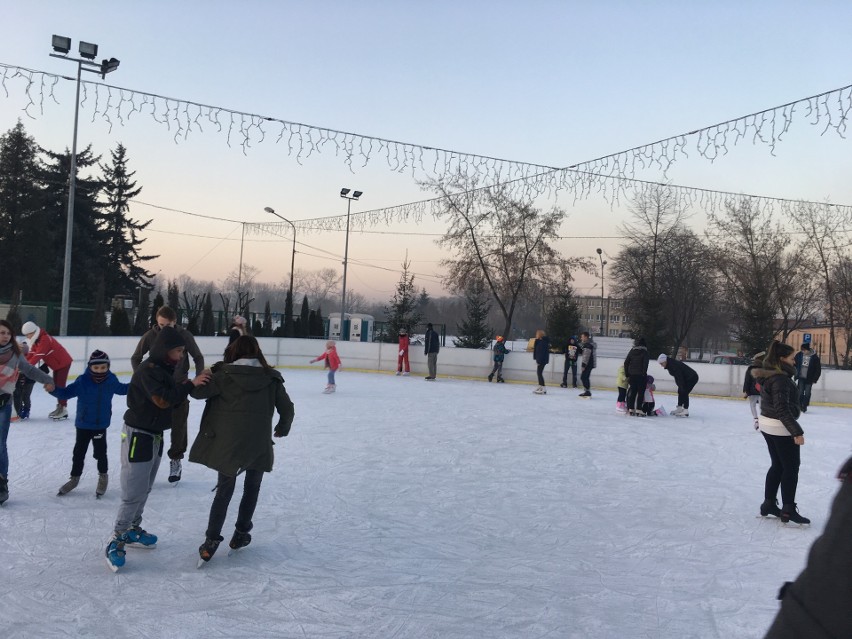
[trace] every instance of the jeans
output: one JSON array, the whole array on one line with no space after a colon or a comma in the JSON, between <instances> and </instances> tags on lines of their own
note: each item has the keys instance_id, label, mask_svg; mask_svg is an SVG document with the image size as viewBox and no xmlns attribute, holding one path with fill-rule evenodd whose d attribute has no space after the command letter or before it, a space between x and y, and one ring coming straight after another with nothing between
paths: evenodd
<instances>
[{"instance_id":1,"label":"jeans","mask_svg":"<svg viewBox=\"0 0 852 639\"><path fill-rule=\"evenodd\" d=\"M582 370L580 378L585 391L590 391L590 377L592 368L588 366L584 366Z\"/></svg>"},{"instance_id":2,"label":"jeans","mask_svg":"<svg viewBox=\"0 0 852 639\"><path fill-rule=\"evenodd\" d=\"M327 378L328 382L327 383L332 386L336 385L335 384L335 371L331 369L327 369Z\"/></svg>"},{"instance_id":3,"label":"jeans","mask_svg":"<svg viewBox=\"0 0 852 639\"><path fill-rule=\"evenodd\" d=\"M577 386L577 359L572 360L566 357L564 367L562 383L567 385L567 378L569 369L571 370L572 378L572 386L576 388Z\"/></svg>"},{"instance_id":4,"label":"jeans","mask_svg":"<svg viewBox=\"0 0 852 639\"><path fill-rule=\"evenodd\" d=\"M808 383L805 379L799 379L797 380L799 391L799 399L800 407L805 410L808 408L811 396L812 383Z\"/></svg>"},{"instance_id":5,"label":"jeans","mask_svg":"<svg viewBox=\"0 0 852 639\"><path fill-rule=\"evenodd\" d=\"M538 362L536 371L537 373L538 386L545 386L545 382L543 376L543 371L546 365Z\"/></svg>"},{"instance_id":6,"label":"jeans","mask_svg":"<svg viewBox=\"0 0 852 639\"><path fill-rule=\"evenodd\" d=\"M767 445L771 461L771 465L767 472L765 482L765 499L774 502L780 485L783 504L791 504L795 503L800 461L800 446L796 445L792 436L780 436L772 435L762 432Z\"/></svg>"},{"instance_id":7,"label":"jeans","mask_svg":"<svg viewBox=\"0 0 852 639\"><path fill-rule=\"evenodd\" d=\"M93 453L93 458L97 460L97 469L100 474L108 473L106 429L95 430L91 429L76 428L76 439L72 455L72 467L70 475L76 477L81 477L84 466L85 456L90 442L92 443Z\"/></svg>"},{"instance_id":8,"label":"jeans","mask_svg":"<svg viewBox=\"0 0 852 639\"><path fill-rule=\"evenodd\" d=\"M210 539L216 539L220 537L230 502L234 492L237 478L219 473L215 497L211 506L206 537ZM241 532L249 532L253 526L252 519L256 506L260 487L263 477L263 471L255 470L246 470L243 489L243 493L238 512L235 528Z\"/></svg>"},{"instance_id":9,"label":"jeans","mask_svg":"<svg viewBox=\"0 0 852 639\"><path fill-rule=\"evenodd\" d=\"M4 478L8 478L8 465L9 463L7 445L7 439L10 426L12 404L11 399L4 407L0 408L0 473Z\"/></svg>"}]
</instances>

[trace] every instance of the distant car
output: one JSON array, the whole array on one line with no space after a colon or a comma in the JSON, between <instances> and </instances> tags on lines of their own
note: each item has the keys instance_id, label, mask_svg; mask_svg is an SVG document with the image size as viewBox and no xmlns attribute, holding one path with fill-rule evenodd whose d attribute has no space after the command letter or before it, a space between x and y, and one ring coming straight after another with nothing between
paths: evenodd
<instances>
[{"instance_id":1,"label":"distant car","mask_svg":"<svg viewBox=\"0 0 852 639\"><path fill-rule=\"evenodd\" d=\"M710 363L715 364L742 365L747 365L751 363L748 358L741 357L729 355L717 355L713 356Z\"/></svg>"}]
</instances>

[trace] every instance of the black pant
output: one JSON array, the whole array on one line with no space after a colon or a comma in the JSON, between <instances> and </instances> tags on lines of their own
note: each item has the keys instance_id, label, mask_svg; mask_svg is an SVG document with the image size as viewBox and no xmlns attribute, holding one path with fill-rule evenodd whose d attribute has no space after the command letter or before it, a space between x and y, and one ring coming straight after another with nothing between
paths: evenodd
<instances>
[{"instance_id":1,"label":"black pant","mask_svg":"<svg viewBox=\"0 0 852 639\"><path fill-rule=\"evenodd\" d=\"M642 410L642 405L644 402L644 396L647 383L647 375L643 374L636 374L628 376L629 384L627 396L627 410Z\"/></svg>"},{"instance_id":2,"label":"black pant","mask_svg":"<svg viewBox=\"0 0 852 639\"><path fill-rule=\"evenodd\" d=\"M582 369L580 378L583 386L586 391L590 391L590 383L591 367L585 365Z\"/></svg>"},{"instance_id":3,"label":"black pant","mask_svg":"<svg viewBox=\"0 0 852 639\"><path fill-rule=\"evenodd\" d=\"M28 416L31 406L31 395L35 382L21 374L16 383L13 395L13 401L15 410L18 416Z\"/></svg>"},{"instance_id":4,"label":"black pant","mask_svg":"<svg viewBox=\"0 0 852 639\"><path fill-rule=\"evenodd\" d=\"M576 359L572 360L566 357L564 367L562 383L567 385L567 378L569 369L571 370L572 378L572 386L576 388L577 386L577 363Z\"/></svg>"},{"instance_id":5,"label":"black pant","mask_svg":"<svg viewBox=\"0 0 852 639\"><path fill-rule=\"evenodd\" d=\"M689 394L698 382L698 379L686 381L684 385L678 385L678 406L682 406L685 410L689 408Z\"/></svg>"},{"instance_id":6,"label":"black pant","mask_svg":"<svg viewBox=\"0 0 852 639\"><path fill-rule=\"evenodd\" d=\"M106 433L106 429L95 430L91 429L76 428L76 440L72 455L72 463L71 476L81 477L84 466L85 456L90 442L92 443L93 453L93 457L97 462L97 468L100 475L108 472L107 446Z\"/></svg>"},{"instance_id":7,"label":"black pant","mask_svg":"<svg viewBox=\"0 0 852 639\"><path fill-rule=\"evenodd\" d=\"M811 394L812 384L803 379L799 379L797 380L799 391L799 402L802 409L806 411L809 405Z\"/></svg>"},{"instance_id":8,"label":"black pant","mask_svg":"<svg viewBox=\"0 0 852 639\"><path fill-rule=\"evenodd\" d=\"M765 499L775 502L779 486L781 487L782 504L791 504L795 502L800 462L800 446L796 445L792 436L780 436L772 435L762 432L766 441L771 461L771 465L767 472L765 482Z\"/></svg>"},{"instance_id":9,"label":"black pant","mask_svg":"<svg viewBox=\"0 0 852 639\"><path fill-rule=\"evenodd\" d=\"M545 384L543 376L543 371L546 365L546 364L539 363L537 366L537 377L539 386L544 386Z\"/></svg>"},{"instance_id":10,"label":"black pant","mask_svg":"<svg viewBox=\"0 0 852 639\"><path fill-rule=\"evenodd\" d=\"M218 473L217 491L211 506L206 534L207 538L216 539L220 536L227 513L228 507L234 492L236 483L236 477ZM246 470L243 488L243 493L238 512L235 528L242 532L249 532L253 526L252 519L257 503L259 491L263 476L263 471L253 470Z\"/></svg>"}]
</instances>

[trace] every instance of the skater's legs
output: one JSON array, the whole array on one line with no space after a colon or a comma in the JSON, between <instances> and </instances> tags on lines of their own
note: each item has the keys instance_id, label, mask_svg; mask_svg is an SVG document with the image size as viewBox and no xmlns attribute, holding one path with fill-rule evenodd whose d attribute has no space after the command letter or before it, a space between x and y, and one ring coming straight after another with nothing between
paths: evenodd
<instances>
[{"instance_id":1,"label":"skater's legs","mask_svg":"<svg viewBox=\"0 0 852 639\"><path fill-rule=\"evenodd\" d=\"M571 362L572 380L572 385L573 387L577 387L577 364L576 360L572 360Z\"/></svg>"},{"instance_id":2,"label":"skater's legs","mask_svg":"<svg viewBox=\"0 0 852 639\"><path fill-rule=\"evenodd\" d=\"M120 478L122 497L114 528L117 533L122 533L133 527L141 524L142 514L160 464L163 450L163 437L133 428L125 424L122 433L121 458L121 474Z\"/></svg>"},{"instance_id":3,"label":"skater's legs","mask_svg":"<svg viewBox=\"0 0 852 639\"><path fill-rule=\"evenodd\" d=\"M430 353L427 355L428 375L434 379L437 375L437 353Z\"/></svg>"},{"instance_id":4,"label":"skater's legs","mask_svg":"<svg viewBox=\"0 0 852 639\"><path fill-rule=\"evenodd\" d=\"M627 406L628 410L641 410L644 399L644 393L647 377L643 374L629 375L629 384L627 396Z\"/></svg>"},{"instance_id":5,"label":"skater's legs","mask_svg":"<svg viewBox=\"0 0 852 639\"><path fill-rule=\"evenodd\" d=\"M689 409L689 395L697 383L698 380L688 382L682 386L678 386L678 405L683 407L685 409Z\"/></svg>"},{"instance_id":6,"label":"skater's legs","mask_svg":"<svg viewBox=\"0 0 852 639\"><path fill-rule=\"evenodd\" d=\"M72 454L72 466L70 475L73 477L81 477L84 466L85 456L88 449L89 443L95 433L103 431L98 431L76 428L76 436L75 443Z\"/></svg>"},{"instance_id":7,"label":"skater's legs","mask_svg":"<svg viewBox=\"0 0 852 639\"><path fill-rule=\"evenodd\" d=\"M253 526L252 519L255 511L261 484L263 477L263 471L255 470L246 470L243 489L243 495L240 504L235 528L242 532L249 532Z\"/></svg>"},{"instance_id":8,"label":"skater's legs","mask_svg":"<svg viewBox=\"0 0 852 639\"><path fill-rule=\"evenodd\" d=\"M618 387L618 392L617 403L625 402L626 403L627 394L627 390L626 388Z\"/></svg>"},{"instance_id":9,"label":"skater's legs","mask_svg":"<svg viewBox=\"0 0 852 639\"><path fill-rule=\"evenodd\" d=\"M812 384L802 379L798 379L799 392L799 399L800 407L806 411L809 405L811 394Z\"/></svg>"},{"instance_id":10,"label":"skater's legs","mask_svg":"<svg viewBox=\"0 0 852 639\"><path fill-rule=\"evenodd\" d=\"M590 391L590 383L591 367L585 367L582 371L580 378L585 391Z\"/></svg>"},{"instance_id":11,"label":"skater's legs","mask_svg":"<svg viewBox=\"0 0 852 639\"><path fill-rule=\"evenodd\" d=\"M189 400L185 400L181 404L174 406L172 413L172 427L170 433L170 446L167 455L170 459L182 460L187 449L187 424L189 409Z\"/></svg>"},{"instance_id":12,"label":"skater's legs","mask_svg":"<svg viewBox=\"0 0 852 639\"><path fill-rule=\"evenodd\" d=\"M70 364L69 366L53 371L53 375L54 381L55 386L59 388L65 388L68 376L70 369ZM63 406L67 406L67 400L59 400L59 404Z\"/></svg>"},{"instance_id":13,"label":"skater's legs","mask_svg":"<svg viewBox=\"0 0 852 639\"><path fill-rule=\"evenodd\" d=\"M760 395L754 395L748 397L750 409L754 419L758 419L759 415Z\"/></svg>"},{"instance_id":14,"label":"skater's legs","mask_svg":"<svg viewBox=\"0 0 852 639\"><path fill-rule=\"evenodd\" d=\"M99 474L106 474L108 470L107 445L106 430L100 430L96 431L92 431L92 439L93 457L96 461Z\"/></svg>"},{"instance_id":15,"label":"skater's legs","mask_svg":"<svg viewBox=\"0 0 852 639\"><path fill-rule=\"evenodd\" d=\"M7 440L10 424L12 405L8 403L0 409L0 473L4 478L8 478L8 466L9 462L8 457Z\"/></svg>"},{"instance_id":16,"label":"skater's legs","mask_svg":"<svg viewBox=\"0 0 852 639\"><path fill-rule=\"evenodd\" d=\"M217 490L210 510L206 535L207 539L216 539L221 535L221 531L226 517L229 504L234 492L236 481L236 477L227 475L218 472Z\"/></svg>"},{"instance_id":17,"label":"skater's legs","mask_svg":"<svg viewBox=\"0 0 852 639\"><path fill-rule=\"evenodd\" d=\"M328 383L331 387L335 385L335 371L329 368L328 371L327 375Z\"/></svg>"},{"instance_id":18,"label":"skater's legs","mask_svg":"<svg viewBox=\"0 0 852 639\"><path fill-rule=\"evenodd\" d=\"M545 364L538 363L536 371L537 375L538 386L545 386L545 382L543 376L543 372Z\"/></svg>"},{"instance_id":19,"label":"skater's legs","mask_svg":"<svg viewBox=\"0 0 852 639\"><path fill-rule=\"evenodd\" d=\"M800 462L800 447L795 444L793 437L787 436L777 436L763 433L769 452L772 464L767 472L765 487L765 499L775 501L779 485L782 493L782 503L795 503L795 498L797 487Z\"/></svg>"}]
</instances>

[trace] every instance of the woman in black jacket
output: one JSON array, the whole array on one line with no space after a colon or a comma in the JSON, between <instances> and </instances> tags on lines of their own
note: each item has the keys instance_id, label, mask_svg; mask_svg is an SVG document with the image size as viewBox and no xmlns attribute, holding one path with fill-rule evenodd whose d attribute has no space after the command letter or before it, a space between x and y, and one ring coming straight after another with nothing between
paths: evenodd
<instances>
[{"instance_id":1,"label":"woman in black jacket","mask_svg":"<svg viewBox=\"0 0 852 639\"><path fill-rule=\"evenodd\" d=\"M649 354L644 337L640 337L636 341L634 346L628 354L624 362L624 370L629 384L627 396L627 409L629 415L646 415L642 409L647 381L647 376L649 361Z\"/></svg>"},{"instance_id":2,"label":"woman in black jacket","mask_svg":"<svg viewBox=\"0 0 852 639\"><path fill-rule=\"evenodd\" d=\"M811 521L798 513L795 500L800 462L800 451L805 442L803 431L797 420L800 414L798 399L798 390L792 379L795 373L795 348L774 340L766 353L762 368L753 370L752 374L761 387L759 427L766 441L771 461L765 480L765 498L760 507L761 516L773 515L780 518L783 523L792 522L808 525ZM783 507L778 510L776 494L780 485Z\"/></svg>"},{"instance_id":3,"label":"woman in black jacket","mask_svg":"<svg viewBox=\"0 0 852 639\"><path fill-rule=\"evenodd\" d=\"M537 377L538 385L534 391L535 394L546 394L545 384L543 376L543 371L545 367L549 362L550 341L543 330L536 331L536 338L534 344L534 359L537 364Z\"/></svg>"}]
</instances>

